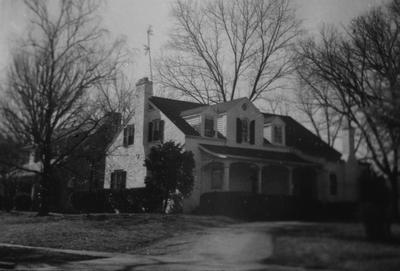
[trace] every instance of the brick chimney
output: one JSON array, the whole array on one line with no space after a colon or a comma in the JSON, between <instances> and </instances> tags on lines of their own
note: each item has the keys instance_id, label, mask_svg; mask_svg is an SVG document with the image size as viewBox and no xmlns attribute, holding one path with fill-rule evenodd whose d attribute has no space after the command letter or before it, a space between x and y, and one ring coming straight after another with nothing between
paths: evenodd
<instances>
[{"instance_id":1,"label":"brick chimney","mask_svg":"<svg viewBox=\"0 0 400 271\"><path fill-rule=\"evenodd\" d=\"M356 160L355 155L355 141L354 136L355 130L353 126L352 128L350 121L347 121L344 127L343 126L342 139L342 158L346 161L352 161Z\"/></svg>"},{"instance_id":2,"label":"brick chimney","mask_svg":"<svg viewBox=\"0 0 400 271\"><path fill-rule=\"evenodd\" d=\"M135 132L135 141L140 142L144 145L147 144L146 135L147 135L148 111L149 104L148 103L149 98L153 95L153 83L146 77L140 79L136 84L135 107L135 125L136 123Z\"/></svg>"}]
</instances>

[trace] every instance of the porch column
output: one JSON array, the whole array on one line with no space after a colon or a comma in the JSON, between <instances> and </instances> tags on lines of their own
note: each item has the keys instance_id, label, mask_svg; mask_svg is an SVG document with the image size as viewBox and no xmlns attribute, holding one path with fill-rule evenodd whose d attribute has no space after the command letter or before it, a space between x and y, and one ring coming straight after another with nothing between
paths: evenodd
<instances>
[{"instance_id":1,"label":"porch column","mask_svg":"<svg viewBox=\"0 0 400 271\"><path fill-rule=\"evenodd\" d=\"M289 184L289 195L293 195L294 194L294 190L293 175L293 167L287 167L289 171L289 176L288 180Z\"/></svg>"},{"instance_id":2,"label":"porch column","mask_svg":"<svg viewBox=\"0 0 400 271\"><path fill-rule=\"evenodd\" d=\"M258 173L258 177L257 182L258 180L258 187L257 185L258 191L257 191L260 195L262 192L262 176L263 164L257 164L258 168L259 168Z\"/></svg>"},{"instance_id":3,"label":"porch column","mask_svg":"<svg viewBox=\"0 0 400 271\"><path fill-rule=\"evenodd\" d=\"M229 191L230 183L230 175L229 177L230 169L230 162L224 162L224 170L223 187L223 191Z\"/></svg>"}]
</instances>

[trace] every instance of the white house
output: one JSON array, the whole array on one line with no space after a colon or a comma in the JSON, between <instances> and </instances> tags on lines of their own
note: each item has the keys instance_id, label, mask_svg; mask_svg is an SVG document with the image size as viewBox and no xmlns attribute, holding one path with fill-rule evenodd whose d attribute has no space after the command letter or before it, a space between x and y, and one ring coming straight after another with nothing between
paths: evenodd
<instances>
[{"instance_id":1,"label":"white house","mask_svg":"<svg viewBox=\"0 0 400 271\"><path fill-rule=\"evenodd\" d=\"M353 201L357 199L356 181L358 172L358 164L354 157L352 149L353 144L347 144L346 159L342 159L342 154L332 148L291 117L260 112L247 98L240 98L229 102L212 105L207 105L153 96L152 82L143 77L136 85L135 115L124 129L115 138L110 147L114 151L106 157L104 188L118 189L143 187L146 174L144 160L151 147L164 141L173 140L184 145L185 149L193 152L195 160L195 184L191 197L184 202L184 210L191 211L199 204L200 196L204 193L215 191L243 191L275 195L291 195L328 202L341 201ZM352 133L346 132L345 141L351 143Z\"/></svg>"}]
</instances>

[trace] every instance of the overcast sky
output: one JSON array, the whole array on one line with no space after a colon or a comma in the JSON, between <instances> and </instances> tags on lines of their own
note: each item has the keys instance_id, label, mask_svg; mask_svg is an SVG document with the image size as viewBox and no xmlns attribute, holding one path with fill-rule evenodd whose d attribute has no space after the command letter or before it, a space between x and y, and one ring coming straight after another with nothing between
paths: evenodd
<instances>
[{"instance_id":1,"label":"overcast sky","mask_svg":"<svg viewBox=\"0 0 400 271\"><path fill-rule=\"evenodd\" d=\"M170 13L171 0L105 0L105 6L102 14L104 25L107 28L116 36L122 35L126 37L129 47L135 52L133 68L133 78L137 79L148 75L148 68L147 59L144 55L143 45L146 43L146 30L149 25L152 25L154 33L152 37L152 50L155 57L160 54L162 46L167 40L167 34L172 25ZM312 32L317 31L321 23L346 24L354 17L364 12L373 5L384 3L388 0L293 0L293 3L296 8L298 18L303 20L303 27ZM0 79L3 76L10 58L10 49L15 41L16 37L23 35L26 28L26 23L27 17L22 0L0 0Z\"/></svg>"}]
</instances>

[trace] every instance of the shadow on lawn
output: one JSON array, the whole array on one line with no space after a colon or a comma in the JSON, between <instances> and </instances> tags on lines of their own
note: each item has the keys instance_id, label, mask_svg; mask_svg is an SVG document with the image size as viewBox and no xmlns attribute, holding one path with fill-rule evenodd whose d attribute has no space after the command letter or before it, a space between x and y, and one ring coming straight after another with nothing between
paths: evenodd
<instances>
[{"instance_id":1,"label":"shadow on lawn","mask_svg":"<svg viewBox=\"0 0 400 271\"><path fill-rule=\"evenodd\" d=\"M272 229L271 233L275 236L272 256L266 259L262 260L262 264L274 264L295 267L301 267L309 269L333 269L357 271L376 270L398 271L400 264L400 233L398 224L393 232L394 236L392 240L384 242L371 242L367 240L364 234L364 230L361 225L355 224L338 223L326 225L322 224L315 224L296 226L286 226Z\"/></svg>"},{"instance_id":2,"label":"shadow on lawn","mask_svg":"<svg viewBox=\"0 0 400 271\"><path fill-rule=\"evenodd\" d=\"M315 237L330 238L338 240L353 242L365 242L369 244L378 244L387 245L400 246L400 232L398 229L400 225L395 225L393 228L397 227L397 230L392 230L392 236L389 240L375 241L371 241L367 239L364 228L360 225L354 226L354 224L338 223L337 225L333 224L323 225L325 224L314 224L298 226L287 226L276 228L271 229L271 233L276 236L280 236L284 235L286 236L301 237Z\"/></svg>"},{"instance_id":3,"label":"shadow on lawn","mask_svg":"<svg viewBox=\"0 0 400 271\"><path fill-rule=\"evenodd\" d=\"M0 247L0 261L16 263L17 264L60 264L69 262L74 261L81 261L102 258L93 256L73 254L43 250L23 248L5 247Z\"/></svg>"}]
</instances>

